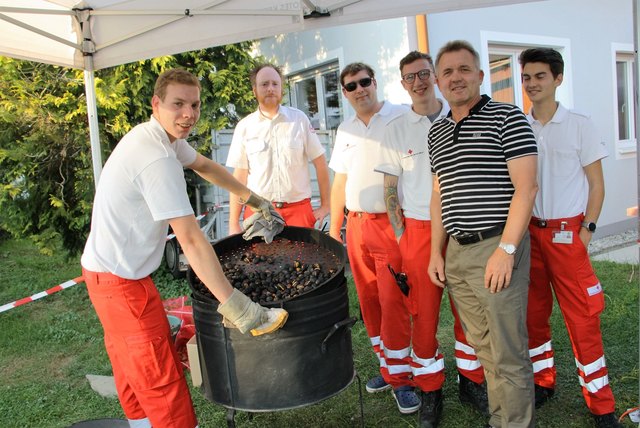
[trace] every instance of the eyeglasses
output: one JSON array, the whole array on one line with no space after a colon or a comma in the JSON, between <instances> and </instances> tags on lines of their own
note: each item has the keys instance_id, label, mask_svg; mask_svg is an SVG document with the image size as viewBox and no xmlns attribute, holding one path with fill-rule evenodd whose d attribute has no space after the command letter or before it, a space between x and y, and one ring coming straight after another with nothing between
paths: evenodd
<instances>
[{"instance_id":1,"label":"eyeglasses","mask_svg":"<svg viewBox=\"0 0 640 428\"><path fill-rule=\"evenodd\" d=\"M367 77L361 79L357 81L350 82L344 85L343 84L344 89L348 92L352 92L356 90L358 84L363 88L369 87L371 84L373 80L371 77Z\"/></svg>"},{"instance_id":2,"label":"eyeglasses","mask_svg":"<svg viewBox=\"0 0 640 428\"><path fill-rule=\"evenodd\" d=\"M416 76L421 80L426 80L430 78L431 72L429 69L425 69L421 70L416 73L408 73L401 77L407 83L413 83L415 80Z\"/></svg>"}]
</instances>

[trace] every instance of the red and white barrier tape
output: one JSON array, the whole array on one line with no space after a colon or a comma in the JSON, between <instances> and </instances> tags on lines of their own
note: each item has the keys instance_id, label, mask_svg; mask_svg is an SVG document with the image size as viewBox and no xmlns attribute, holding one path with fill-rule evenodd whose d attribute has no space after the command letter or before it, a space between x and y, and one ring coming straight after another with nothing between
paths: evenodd
<instances>
[{"instance_id":1,"label":"red and white barrier tape","mask_svg":"<svg viewBox=\"0 0 640 428\"><path fill-rule=\"evenodd\" d=\"M0 313L7 311L11 309L25 304L39 299L75 285L84 281L83 277L79 277L65 282L61 284L55 286L47 290L40 292L28 297L0 306ZM199 221L207 215L209 211L208 210L195 218ZM167 241L175 237L175 234L169 234L166 239Z\"/></svg>"},{"instance_id":2,"label":"red and white barrier tape","mask_svg":"<svg viewBox=\"0 0 640 428\"><path fill-rule=\"evenodd\" d=\"M55 286L49 289L35 294L31 296L0 306L0 313L7 311L11 309L22 305L39 299L75 285L84 281L83 277L79 277L65 282L61 284Z\"/></svg>"}]
</instances>

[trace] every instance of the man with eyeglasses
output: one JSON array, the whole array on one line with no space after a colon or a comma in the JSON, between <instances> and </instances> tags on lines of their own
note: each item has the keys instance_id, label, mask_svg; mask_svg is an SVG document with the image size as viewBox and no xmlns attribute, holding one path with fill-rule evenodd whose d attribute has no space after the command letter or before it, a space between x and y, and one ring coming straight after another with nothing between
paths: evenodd
<instances>
[{"instance_id":1,"label":"man with eyeglasses","mask_svg":"<svg viewBox=\"0 0 640 428\"><path fill-rule=\"evenodd\" d=\"M403 295L390 271L389 266L399 272L401 265L398 245L387 215L383 195L383 175L374 171L374 167L381 162L381 144L386 123L408 110L406 106L395 105L377 98L377 86L373 68L360 62L347 65L342 71L340 77L342 92L356 112L355 116L345 120L338 128L334 148L329 165L335 172L331 193L331 220L330 235L339 240L344 217L344 208L348 210L346 232L347 250L351 269L358 294L363 321L380 364L380 375L368 380L366 390L371 393L391 389L401 414L415 413L420 408L420 398L414 393L409 356L410 342L410 317L403 300Z\"/></svg>"},{"instance_id":2,"label":"man with eyeglasses","mask_svg":"<svg viewBox=\"0 0 640 428\"><path fill-rule=\"evenodd\" d=\"M445 379L444 359L436 337L443 289L430 282L427 268L431 249L431 240L429 203L432 184L427 146L427 136L432 123L447 115L449 108L446 102L436 98L434 65L431 55L413 50L400 60L401 84L412 99L412 109L393 120L387 125L383 142L383 162L375 168L384 175L384 194L388 215L399 245L402 262L402 270L406 274L409 290L406 302L412 317L412 342L411 363L414 384L421 392L420 427L425 428L437 427L440 419L443 405L442 387ZM470 404L483 414L488 415L488 404L483 369L464 335L455 307L450 303L455 318L454 329L456 339L455 352L459 376L459 396L461 401Z\"/></svg>"},{"instance_id":3,"label":"man with eyeglasses","mask_svg":"<svg viewBox=\"0 0 640 428\"><path fill-rule=\"evenodd\" d=\"M433 176L433 187L431 199L431 231L432 247L428 270L432 283L442 287L446 285L458 311L467 339L474 349L485 370L490 413L489 426L501 428L531 428L535 426L533 372L529 355L526 321L530 260L530 242L527 230L537 189L537 147L534 134L523 112L515 106L494 101L479 91L484 77L478 52L467 41L455 40L446 44L439 50L436 60L437 83L451 110L449 114L431 127L428 137L428 147Z\"/></svg>"},{"instance_id":4,"label":"man with eyeglasses","mask_svg":"<svg viewBox=\"0 0 640 428\"><path fill-rule=\"evenodd\" d=\"M249 74L253 92L258 102L258 110L239 121L235 129L226 164L234 169L233 176L253 191L270 200L287 225L313 228L316 223L320 224L329 212L330 186L328 168L324 149L307 116L301 110L281 105L283 94L281 69L275 65L264 63L256 66ZM231 202L229 212L229 234L241 233L240 217L243 206L235 195L231 195ZM313 209L311 202L311 188L308 162L313 164L316 171L321 202L319 208ZM244 219L250 218L251 210L244 206Z\"/></svg>"}]
</instances>

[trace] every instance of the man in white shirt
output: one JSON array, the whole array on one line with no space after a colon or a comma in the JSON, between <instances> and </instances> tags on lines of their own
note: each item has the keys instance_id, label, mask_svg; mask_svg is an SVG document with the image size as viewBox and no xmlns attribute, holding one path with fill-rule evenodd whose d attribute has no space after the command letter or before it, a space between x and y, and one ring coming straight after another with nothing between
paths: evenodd
<instances>
[{"instance_id":1,"label":"man in white shirt","mask_svg":"<svg viewBox=\"0 0 640 428\"><path fill-rule=\"evenodd\" d=\"M316 223L320 224L329 211L330 187L328 169L324 150L307 116L301 110L281 105L283 93L282 82L282 74L279 68L270 64L260 64L253 69L250 75L251 85L259 105L258 110L241 120L235 129L226 165L234 169L233 176L254 191L271 201L289 226L313 227ZM239 223L242 207L237 198L231 195L229 222L229 234L239 233L242 229ZM308 163L313 162L316 172L321 201L319 207L314 210L311 204L311 187ZM251 211L245 209L244 218L248 218Z\"/></svg>"},{"instance_id":2,"label":"man in white shirt","mask_svg":"<svg viewBox=\"0 0 640 428\"><path fill-rule=\"evenodd\" d=\"M427 268L429 263L431 244L430 200L432 183L427 144L428 132L432 123L447 115L449 108L445 101L436 98L435 87L435 69L431 55L413 50L400 61L401 83L412 99L411 110L394 119L387 125L383 142L383 163L376 167L377 171L384 173L384 197L389 218L399 245L402 262L402 272L406 275L409 288L406 301L413 321L410 326L412 339L411 366L413 383L422 391L420 415L421 428L437 427L441 416L443 404L442 386L445 379L444 356L440 350L436 336L443 290L430 281ZM456 361L459 373L459 394L461 401L468 403L484 414L488 416L488 401L483 370L472 347L467 342L456 311L452 303L455 325L454 331L456 339Z\"/></svg>"},{"instance_id":3,"label":"man in white shirt","mask_svg":"<svg viewBox=\"0 0 640 428\"><path fill-rule=\"evenodd\" d=\"M185 140L200 116L200 83L194 75L182 69L164 71L157 79L152 100L153 114L149 122L138 125L123 137L106 162L95 195L90 233L81 260L83 275L90 298L103 327L105 345L111 362L120 403L132 427L194 428L197 423L181 363L173 345L169 325L160 295L150 275L160 265L170 224L193 270L220 303L217 311L243 333L250 331L254 335L269 333L281 327L286 320L287 311L263 308L232 287L227 280L211 245L198 226L186 190L183 167L189 167L210 182L239 195L268 221L275 221L271 204L242 185L222 166L196 152Z\"/></svg>"},{"instance_id":4,"label":"man in white shirt","mask_svg":"<svg viewBox=\"0 0 640 428\"><path fill-rule=\"evenodd\" d=\"M594 123L587 115L566 109L555 98L556 89L562 84L564 62L559 52L548 48L532 48L522 52L520 58L523 86L533 106L528 118L537 139L539 155L538 164L539 190L536 197L529 229L531 237L531 277L527 318L530 354L534 369L536 408L540 406L554 394L556 378L549 320L553 304L552 287L564 317L573 349L583 395L598 427L621 427L614 414L615 402L609 383L600 327L600 314L604 308L604 291L592 268L587 250L604 201L604 182L601 161L607 154Z\"/></svg>"},{"instance_id":5,"label":"man in white shirt","mask_svg":"<svg viewBox=\"0 0 640 428\"><path fill-rule=\"evenodd\" d=\"M402 414L416 413L420 406L420 400L414 391L410 363L410 317L403 300L403 296L388 268L400 271L401 263L398 246L387 215L383 195L383 175L374 171L375 166L381 163L381 143L387 123L408 109L377 99L377 85L373 69L364 63L351 63L343 69L340 76L343 94L355 110L357 115L345 120L338 129L330 164L335 173L331 193L331 216L330 235L336 239L341 240L340 230L344 220L344 208L348 210L346 229L347 250L351 269L358 294L363 321L375 352L380 361L380 375L369 380L366 386L367 392L377 392L393 388L393 395Z\"/></svg>"}]
</instances>

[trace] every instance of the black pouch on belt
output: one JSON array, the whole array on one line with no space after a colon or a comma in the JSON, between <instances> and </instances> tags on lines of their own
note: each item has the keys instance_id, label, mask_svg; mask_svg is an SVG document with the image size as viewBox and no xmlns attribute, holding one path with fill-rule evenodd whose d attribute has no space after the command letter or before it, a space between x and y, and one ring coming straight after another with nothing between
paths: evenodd
<instances>
[{"instance_id":1,"label":"black pouch on belt","mask_svg":"<svg viewBox=\"0 0 640 428\"><path fill-rule=\"evenodd\" d=\"M407 281L407 277L406 273L402 272L396 273L395 271L390 264L388 264L388 268L391 273L395 279L396 282L402 293L406 296L410 295L409 294L410 289L409 285Z\"/></svg>"}]
</instances>

